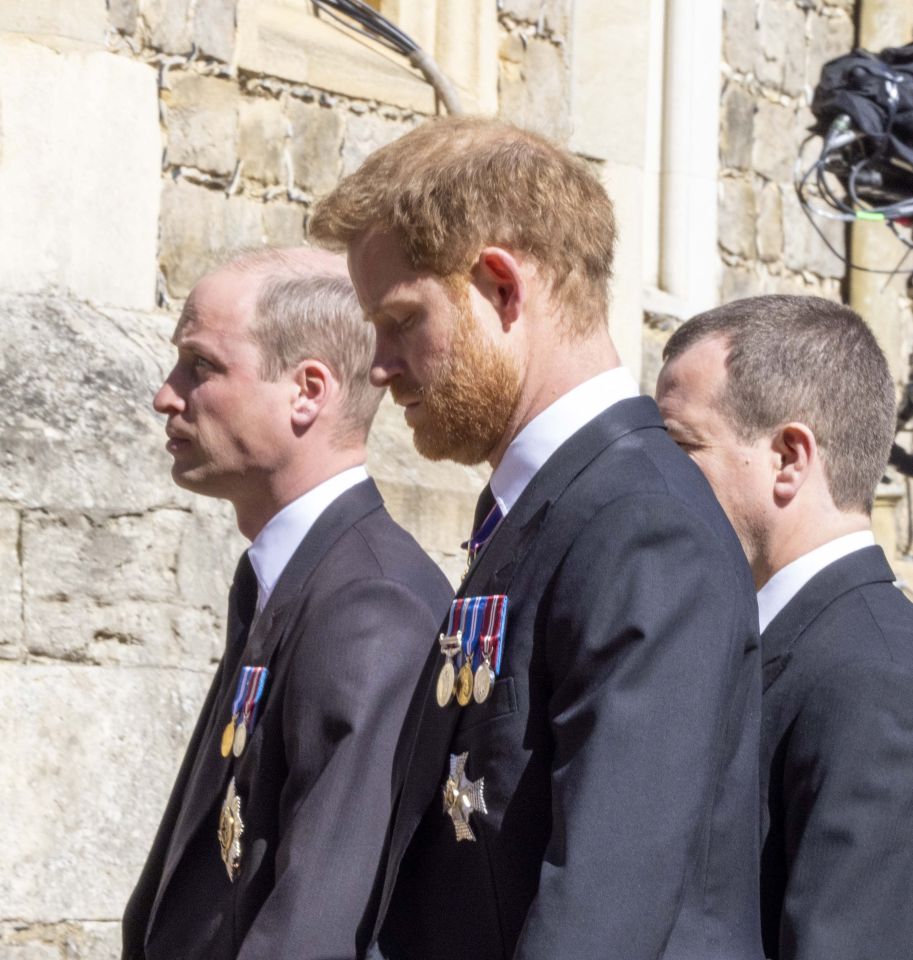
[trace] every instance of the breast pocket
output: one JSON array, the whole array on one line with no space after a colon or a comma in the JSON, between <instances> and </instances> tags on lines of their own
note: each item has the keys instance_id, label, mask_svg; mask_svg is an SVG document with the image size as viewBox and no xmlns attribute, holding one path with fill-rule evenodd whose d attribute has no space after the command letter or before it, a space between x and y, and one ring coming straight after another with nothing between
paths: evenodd
<instances>
[{"instance_id":1,"label":"breast pocket","mask_svg":"<svg viewBox=\"0 0 913 960\"><path fill-rule=\"evenodd\" d=\"M460 718L454 735L459 736L482 725L517 712L518 708L518 702L514 678L509 676L496 680L487 699L481 704L472 699L469 704L461 710Z\"/></svg>"}]
</instances>

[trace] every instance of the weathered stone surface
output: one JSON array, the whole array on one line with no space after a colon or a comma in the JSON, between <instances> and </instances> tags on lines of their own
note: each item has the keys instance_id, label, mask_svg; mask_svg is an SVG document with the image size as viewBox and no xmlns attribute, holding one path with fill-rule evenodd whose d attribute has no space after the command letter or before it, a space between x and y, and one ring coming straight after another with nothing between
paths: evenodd
<instances>
[{"instance_id":1,"label":"weathered stone surface","mask_svg":"<svg viewBox=\"0 0 913 960\"><path fill-rule=\"evenodd\" d=\"M530 22L541 26L543 30L551 31L565 36L568 34L573 5L571 0L504 0L498 5L502 13L506 14L519 21Z\"/></svg>"},{"instance_id":2,"label":"weathered stone surface","mask_svg":"<svg viewBox=\"0 0 913 960\"><path fill-rule=\"evenodd\" d=\"M791 96L797 96L802 90L805 74L806 44L806 14L790 0L766 0L759 7L758 46L754 71L761 82L776 87Z\"/></svg>"},{"instance_id":3,"label":"weathered stone surface","mask_svg":"<svg viewBox=\"0 0 913 960\"><path fill-rule=\"evenodd\" d=\"M0 847L0 898L6 915L28 921L54 921L61 918L106 919L120 916L147 852L184 749L210 679L211 670L202 671L24 665L0 663L0 740L4 745L4 767L17 775L0 777L0 808L4 813L4 842Z\"/></svg>"},{"instance_id":4,"label":"weathered stone surface","mask_svg":"<svg viewBox=\"0 0 913 960\"><path fill-rule=\"evenodd\" d=\"M22 586L21 569L19 555L20 515L18 510L10 505L0 504L0 657L5 659L19 656L23 637Z\"/></svg>"},{"instance_id":5,"label":"weathered stone surface","mask_svg":"<svg viewBox=\"0 0 913 960\"><path fill-rule=\"evenodd\" d=\"M100 46L104 44L104 38L107 21L105 0L30 0L23 2L14 1L3 3L0 12L0 32L18 33L36 36L60 37L86 42Z\"/></svg>"},{"instance_id":6,"label":"weathered stone surface","mask_svg":"<svg viewBox=\"0 0 913 960\"><path fill-rule=\"evenodd\" d=\"M806 74L806 81L812 89L819 81L822 66L828 61L836 57L850 52L854 45L854 27L852 15L836 13L831 16L811 16L809 28L809 44Z\"/></svg>"},{"instance_id":7,"label":"weathered stone surface","mask_svg":"<svg viewBox=\"0 0 913 960\"><path fill-rule=\"evenodd\" d=\"M841 258L829 250L825 241L802 211L794 191L787 190L783 192L784 240L784 262L787 267L796 271L808 270L822 277L843 277L846 267ZM832 247L841 255L846 255L845 226L842 222L818 217L816 224Z\"/></svg>"},{"instance_id":8,"label":"weathered stone surface","mask_svg":"<svg viewBox=\"0 0 913 960\"><path fill-rule=\"evenodd\" d=\"M751 72L754 67L757 44L756 25L756 0L727 0L723 9L723 26L724 58L733 69L745 73Z\"/></svg>"},{"instance_id":9,"label":"weathered stone surface","mask_svg":"<svg viewBox=\"0 0 913 960\"><path fill-rule=\"evenodd\" d=\"M726 178L721 182L719 216L719 242L723 249L742 258L754 258L756 251L755 231L756 227L756 201L754 188L750 180L739 178Z\"/></svg>"},{"instance_id":10,"label":"weathered stone surface","mask_svg":"<svg viewBox=\"0 0 913 960\"><path fill-rule=\"evenodd\" d=\"M0 923L0 956L6 960L110 960L121 960L122 946L119 922L67 921L43 924L18 922Z\"/></svg>"},{"instance_id":11,"label":"weathered stone surface","mask_svg":"<svg viewBox=\"0 0 913 960\"><path fill-rule=\"evenodd\" d=\"M760 276L756 271L742 267L728 266L724 266L721 288L721 303L726 303L741 298L759 295L762 291L762 285Z\"/></svg>"},{"instance_id":12,"label":"weathered stone surface","mask_svg":"<svg viewBox=\"0 0 913 960\"><path fill-rule=\"evenodd\" d=\"M790 108L765 99L760 99L754 121L754 137L752 151L752 167L765 178L778 183L788 183L791 179L797 148L795 140L794 111Z\"/></svg>"},{"instance_id":13,"label":"weathered stone surface","mask_svg":"<svg viewBox=\"0 0 913 960\"><path fill-rule=\"evenodd\" d=\"M161 424L151 408L151 398L164 370L164 358L170 355L171 320L153 316L134 318L130 326L74 301L34 298L0 297L0 310L5 320L4 347L0 362L0 500L48 510L108 509L135 511L173 502L169 476L170 460L164 448Z\"/></svg>"},{"instance_id":14,"label":"weathered stone surface","mask_svg":"<svg viewBox=\"0 0 913 960\"><path fill-rule=\"evenodd\" d=\"M755 100L741 84L730 82L726 87L723 94L721 108L720 153L721 165L725 168L746 169L750 166L754 131Z\"/></svg>"},{"instance_id":15,"label":"weathered stone surface","mask_svg":"<svg viewBox=\"0 0 913 960\"><path fill-rule=\"evenodd\" d=\"M140 8L149 30L149 43L154 47L171 53L189 53L192 47L191 28L191 0L140 0Z\"/></svg>"},{"instance_id":16,"label":"weathered stone surface","mask_svg":"<svg viewBox=\"0 0 913 960\"><path fill-rule=\"evenodd\" d=\"M777 260L782 256L784 241L784 233L781 188L774 184L768 183L763 185L758 198L757 245L759 258L763 261L769 262Z\"/></svg>"},{"instance_id":17,"label":"weathered stone surface","mask_svg":"<svg viewBox=\"0 0 913 960\"><path fill-rule=\"evenodd\" d=\"M342 171L342 144L345 126L343 116L339 111L292 99L287 107L291 125L290 155L293 168L295 185L315 195L320 196L330 191L339 179Z\"/></svg>"},{"instance_id":18,"label":"weathered stone surface","mask_svg":"<svg viewBox=\"0 0 913 960\"><path fill-rule=\"evenodd\" d=\"M240 158L243 164L244 175L268 184L274 184L285 181L285 172L283 168L283 155L289 125L283 114L279 101L272 99L244 99L240 106Z\"/></svg>"},{"instance_id":19,"label":"weathered stone surface","mask_svg":"<svg viewBox=\"0 0 913 960\"><path fill-rule=\"evenodd\" d=\"M358 168L366 157L377 149L399 138L412 128L411 124L389 120L376 113L367 113L362 115L352 114L347 117L344 142L342 148L342 174L346 175Z\"/></svg>"},{"instance_id":20,"label":"weathered stone surface","mask_svg":"<svg viewBox=\"0 0 913 960\"><path fill-rule=\"evenodd\" d=\"M237 0L197 0L195 9L193 27L193 40L203 54L227 62L231 61L234 54Z\"/></svg>"},{"instance_id":21,"label":"weathered stone surface","mask_svg":"<svg viewBox=\"0 0 913 960\"><path fill-rule=\"evenodd\" d=\"M191 73L171 73L169 77L170 87L163 92L168 139L166 155L168 163L192 166L208 172L226 175L234 169L238 148L238 122L239 96L235 85L227 81Z\"/></svg>"},{"instance_id":22,"label":"weathered stone surface","mask_svg":"<svg viewBox=\"0 0 913 960\"><path fill-rule=\"evenodd\" d=\"M286 203L270 203L264 208L263 219L266 238L268 243L275 246L293 246L300 245L305 240L304 211L301 205Z\"/></svg>"},{"instance_id":23,"label":"weathered stone surface","mask_svg":"<svg viewBox=\"0 0 913 960\"><path fill-rule=\"evenodd\" d=\"M25 40L4 37L0 39L0 201L3 225L0 235L0 291L31 293L53 290L68 291L79 299L140 309L153 308L161 141L159 128L155 72L152 67L102 52L60 54Z\"/></svg>"},{"instance_id":24,"label":"weathered stone surface","mask_svg":"<svg viewBox=\"0 0 913 960\"><path fill-rule=\"evenodd\" d=\"M239 248L260 245L264 240L262 219L263 205L239 196L228 198L223 192L192 185L184 181L168 182L163 192L161 234L161 266L166 279L169 295L185 298L196 281L224 258L228 252Z\"/></svg>"},{"instance_id":25,"label":"weathered stone surface","mask_svg":"<svg viewBox=\"0 0 913 960\"><path fill-rule=\"evenodd\" d=\"M116 29L131 36L136 28L139 9L139 0L108 0L108 10L111 23Z\"/></svg>"},{"instance_id":26,"label":"weathered stone surface","mask_svg":"<svg viewBox=\"0 0 913 960\"><path fill-rule=\"evenodd\" d=\"M560 142L566 141L571 136L570 115L570 88L571 80L567 49L539 39L531 39L525 48L512 46L507 51L502 47L499 90L500 94L499 115L517 124L545 134ZM535 83L537 77L549 77L548 83Z\"/></svg>"},{"instance_id":27,"label":"weathered stone surface","mask_svg":"<svg viewBox=\"0 0 913 960\"><path fill-rule=\"evenodd\" d=\"M42 931L27 939L28 931L23 932L14 932L10 937L4 936L0 939L0 956L5 960L60 960L60 948L55 940L50 941L43 939L46 934Z\"/></svg>"}]
</instances>

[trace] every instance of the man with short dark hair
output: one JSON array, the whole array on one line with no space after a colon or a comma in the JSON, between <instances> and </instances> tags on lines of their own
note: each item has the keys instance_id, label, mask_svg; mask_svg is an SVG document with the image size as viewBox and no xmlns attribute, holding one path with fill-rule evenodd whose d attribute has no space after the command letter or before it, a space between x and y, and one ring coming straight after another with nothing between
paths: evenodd
<instances>
[{"instance_id":1,"label":"man with short dark hair","mask_svg":"<svg viewBox=\"0 0 913 960\"><path fill-rule=\"evenodd\" d=\"M656 395L670 434L705 472L741 538L758 588L764 680L761 747L762 826L761 905L766 956L775 960L909 960L913 944L913 607L893 585L894 575L869 528L875 490L885 468L894 433L894 387L884 356L862 319L847 308L819 298L768 296L734 302L689 320L668 340Z\"/></svg>"},{"instance_id":2,"label":"man with short dark hair","mask_svg":"<svg viewBox=\"0 0 913 960\"><path fill-rule=\"evenodd\" d=\"M364 467L366 437L382 393L367 382L374 344L339 256L301 249L252 253L203 278L193 289L174 332L177 361L153 401L166 423L173 478L180 487L232 503L241 532L253 543L239 563L230 598L226 649L196 727L149 857L124 916L124 960L275 960L355 956L355 933L366 909L389 815L392 756L406 706L429 647L429 637L452 595L444 577L408 534L392 521Z\"/></svg>"},{"instance_id":3,"label":"man with short dark hair","mask_svg":"<svg viewBox=\"0 0 913 960\"><path fill-rule=\"evenodd\" d=\"M393 960L564 960L615 957L627 960L755 960L761 955L757 913L757 637L749 572L733 532L702 476L667 437L655 406L622 367L607 330L607 290L615 235L611 202L583 162L535 134L490 119L452 118L427 124L374 154L315 209L310 228L320 240L347 249L353 282L378 339L372 381L390 387L424 456L493 466L468 545L470 566L410 705L395 764L398 799L377 891L377 920L363 930L363 942Z\"/></svg>"}]
</instances>

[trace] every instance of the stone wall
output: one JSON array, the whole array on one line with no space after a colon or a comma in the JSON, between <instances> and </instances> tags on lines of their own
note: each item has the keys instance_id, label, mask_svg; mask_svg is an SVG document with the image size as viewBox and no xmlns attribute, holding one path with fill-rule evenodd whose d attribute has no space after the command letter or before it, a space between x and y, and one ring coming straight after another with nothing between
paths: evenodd
<instances>
[{"instance_id":1,"label":"stone wall","mask_svg":"<svg viewBox=\"0 0 913 960\"><path fill-rule=\"evenodd\" d=\"M414 72L317 21L306 0L8 0L0 5L0 313L3 317L0 393L0 808L5 826L0 855L0 960L107 960L119 957L119 916L144 858L222 642L227 587L242 541L224 504L193 497L170 484L162 426L149 401L172 361L169 339L183 299L195 280L230 248L301 242L310 204L374 149L405 132L436 109L432 91ZM724 0L719 253L724 298L777 289L841 295L845 273L795 207L790 170L808 118L807 91L823 61L853 43L853 3L812 0ZM641 0L605 4L594 0L401 0L395 5L455 79L468 108L498 113L572 143L616 189L628 251L639 244L633 166L644 120L637 91L619 84L597 38L645 37ZM372 438L369 463L393 512L455 580L482 471L421 461L393 404L383 404ZM669 321L641 324L640 312L625 307L615 329L636 372L643 349L643 381L651 384ZM640 275L620 269L615 304L639 304ZM627 114L635 135L619 145L607 133ZM829 228L833 244L842 250L843 232Z\"/></svg>"}]
</instances>

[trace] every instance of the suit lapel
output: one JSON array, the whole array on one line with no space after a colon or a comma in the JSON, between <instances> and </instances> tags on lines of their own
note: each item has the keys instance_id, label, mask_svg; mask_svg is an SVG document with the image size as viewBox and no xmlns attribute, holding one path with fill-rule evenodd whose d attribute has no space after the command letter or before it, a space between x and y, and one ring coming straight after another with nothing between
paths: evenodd
<instances>
[{"instance_id":1,"label":"suit lapel","mask_svg":"<svg viewBox=\"0 0 913 960\"><path fill-rule=\"evenodd\" d=\"M223 674L226 679L214 701L207 728L200 741L166 858L155 906L150 921L151 928L157 906L189 843L226 788L235 761L221 757L220 744L223 728L231 718L231 707L242 665L269 665L286 634L295 611L299 609L304 585L332 545L355 523L384 504L373 480L366 480L347 490L323 512L303 539L283 571L261 615L248 635L250 616L241 616L233 588L229 603L229 641L223 661ZM212 845L213 856L218 856L218 840L213 830Z\"/></svg>"},{"instance_id":2,"label":"suit lapel","mask_svg":"<svg viewBox=\"0 0 913 960\"><path fill-rule=\"evenodd\" d=\"M765 692L787 665L794 647L799 638L824 609L848 591L867 583L880 582L893 582L895 577L880 547L872 546L851 553L830 564L809 580L767 626L761 638L762 656L763 688Z\"/></svg>"},{"instance_id":3,"label":"suit lapel","mask_svg":"<svg viewBox=\"0 0 913 960\"><path fill-rule=\"evenodd\" d=\"M647 427L664 427L657 409L651 398L639 397L618 402L581 429L559 447L533 478L471 567L457 593L457 597L509 592L514 575L547 522L550 509L573 480L606 448L630 432ZM439 783L442 765L460 715L458 707L438 708L435 697L436 669L440 656L436 643L430 654L420 681L425 687L425 694L394 820L383 893L374 932L376 940L388 907L400 861Z\"/></svg>"}]
</instances>

